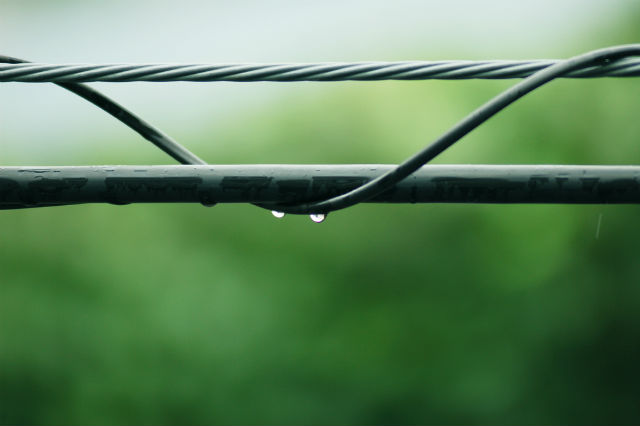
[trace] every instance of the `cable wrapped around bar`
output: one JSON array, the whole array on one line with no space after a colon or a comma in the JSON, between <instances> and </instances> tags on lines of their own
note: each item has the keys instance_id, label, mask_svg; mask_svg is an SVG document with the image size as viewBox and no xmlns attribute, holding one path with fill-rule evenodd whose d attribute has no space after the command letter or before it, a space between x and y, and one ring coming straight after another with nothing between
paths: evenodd
<instances>
[{"instance_id":1,"label":"cable wrapped around bar","mask_svg":"<svg viewBox=\"0 0 640 426\"><path fill-rule=\"evenodd\" d=\"M597 69L619 66L634 68L636 61L621 61L623 58L640 55L640 44L635 44L601 49L548 65L533 73L523 80L478 108L426 147L400 164L383 174L347 192L327 199L294 204L272 203L257 205L266 209L295 214L323 214L348 207L370 199L388 190L423 166L449 147L504 108L535 89L556 78L586 70L597 73ZM83 97L114 116L173 157L184 164L203 164L204 162L185 148L108 98L88 87L78 83L60 82L57 84ZM284 69L268 72L252 69L240 69L245 75L241 81L252 81L279 72L295 73L296 69L283 65ZM14 64L27 62L14 58L0 56L0 61ZM129 81L135 77L135 70L121 71L127 79L116 81ZM365 65L358 69L356 75L369 72L376 72ZM46 74L56 74L55 68L38 72ZM75 73L89 72L92 70L76 70ZM246 73L253 73L253 77L247 78ZM340 77L340 70L332 70L336 72ZM355 79L352 74L349 79Z\"/></svg>"}]
</instances>

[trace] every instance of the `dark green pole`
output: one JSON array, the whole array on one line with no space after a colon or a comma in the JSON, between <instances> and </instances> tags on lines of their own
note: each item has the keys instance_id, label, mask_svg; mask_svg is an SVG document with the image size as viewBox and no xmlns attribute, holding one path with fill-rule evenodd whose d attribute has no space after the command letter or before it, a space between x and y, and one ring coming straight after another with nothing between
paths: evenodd
<instances>
[{"instance_id":1,"label":"dark green pole","mask_svg":"<svg viewBox=\"0 0 640 426\"><path fill-rule=\"evenodd\" d=\"M206 205L221 203L297 203L324 199L347 192L392 169L392 165L176 165L172 166L92 166L42 167L0 167L0 209L24 208L85 203L127 204L132 203L200 203ZM538 203L621 204L640 203L640 166L488 165L429 165L422 168L392 188L368 201L375 203Z\"/></svg>"}]
</instances>

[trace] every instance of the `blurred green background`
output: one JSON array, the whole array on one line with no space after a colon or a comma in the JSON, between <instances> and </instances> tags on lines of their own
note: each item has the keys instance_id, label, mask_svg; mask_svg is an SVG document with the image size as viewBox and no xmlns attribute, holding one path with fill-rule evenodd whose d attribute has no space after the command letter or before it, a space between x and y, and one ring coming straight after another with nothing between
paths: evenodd
<instances>
[{"instance_id":1,"label":"blurred green background","mask_svg":"<svg viewBox=\"0 0 640 426\"><path fill-rule=\"evenodd\" d=\"M330 215L322 225L294 215L279 219L248 205L220 205L213 208L191 205L82 206L0 212L0 424L634 424L640 422L640 287L638 206L359 205ZM164 129L213 163L397 163L438 135L479 104L514 81L264 84L246 85L131 85L138 91L127 97L128 88L95 85ZM637 78L553 82L500 114L437 159L437 163L582 164L637 164L640 160ZM12 107L3 102L0 132L2 164L168 164L172 161L109 118L87 105L72 99L91 116L65 117L65 109L46 104L46 95L72 97L49 86L6 84L0 93L27 93ZM618 2L619 17L567 38L555 27L556 39L510 57L567 56L606 45L636 42L640 39L640 11L636 2ZM434 41L426 53L417 46L377 46L379 59L424 59L500 57L500 44L480 50L453 43L450 51ZM49 16L71 23L78 3L1 2L14 17ZM39 108L54 115L58 128L39 125ZM23 36L5 29L2 36L16 50ZM83 62L82 56L50 55L49 62ZM287 52L288 57L313 60L313 50ZM224 116L225 102L237 96L240 105ZM165 89L152 106L141 97ZM173 100L183 91L203 98ZM86 61L106 62L96 50ZM107 28L110 17L96 21Z\"/></svg>"}]
</instances>

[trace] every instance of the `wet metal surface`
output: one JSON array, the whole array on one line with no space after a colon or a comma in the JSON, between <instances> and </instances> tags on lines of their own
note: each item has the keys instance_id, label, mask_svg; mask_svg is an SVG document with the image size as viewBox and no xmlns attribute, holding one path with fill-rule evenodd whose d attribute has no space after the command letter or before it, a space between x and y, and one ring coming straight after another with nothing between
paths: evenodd
<instances>
[{"instance_id":1,"label":"wet metal surface","mask_svg":"<svg viewBox=\"0 0 640 426\"><path fill-rule=\"evenodd\" d=\"M113 204L178 202L211 205L218 203L296 203L324 199L350 191L394 167L389 165L208 165L204 166L99 166L73 167L0 167L0 209L32 207L85 203L109 203ZM640 203L640 166L516 166L470 165L431 165L424 167L392 188L368 201L384 203Z\"/></svg>"}]
</instances>

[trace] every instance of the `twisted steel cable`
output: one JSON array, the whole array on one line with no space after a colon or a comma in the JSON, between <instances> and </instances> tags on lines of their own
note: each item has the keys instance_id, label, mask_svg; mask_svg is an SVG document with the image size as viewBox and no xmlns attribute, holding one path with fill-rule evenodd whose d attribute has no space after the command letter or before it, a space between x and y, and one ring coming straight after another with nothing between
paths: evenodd
<instances>
[{"instance_id":1,"label":"twisted steel cable","mask_svg":"<svg viewBox=\"0 0 640 426\"><path fill-rule=\"evenodd\" d=\"M472 79L500 79L523 78L562 62L561 60L500 60L496 61L427 61L281 64L57 64L23 63L0 65L0 82L43 82L66 83L107 82L174 82L178 81L207 82L221 81L240 82L270 81L279 82L308 81L359 81L444 79L449 80ZM598 64L575 70L562 76L572 78L618 77L640 77L640 59L621 59L608 63Z\"/></svg>"}]
</instances>

